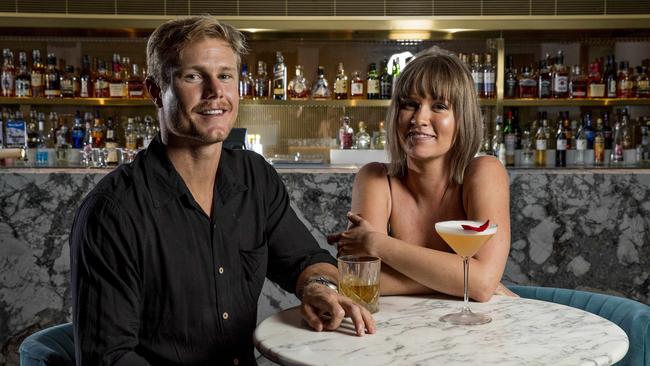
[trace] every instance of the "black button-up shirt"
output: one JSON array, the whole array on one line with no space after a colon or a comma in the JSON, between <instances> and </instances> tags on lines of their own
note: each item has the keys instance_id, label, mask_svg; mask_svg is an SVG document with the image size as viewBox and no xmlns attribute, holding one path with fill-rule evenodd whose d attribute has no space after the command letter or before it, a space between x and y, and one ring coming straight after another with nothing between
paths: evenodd
<instances>
[{"instance_id":1,"label":"black button-up shirt","mask_svg":"<svg viewBox=\"0 0 650 366\"><path fill-rule=\"evenodd\" d=\"M252 333L256 324L257 302L265 276L293 293L299 275L308 265L319 262L335 263L334 259L319 246L292 210L287 192L276 172L261 156L248 151L223 149L214 190L212 219L204 213L167 157L165 147L158 136L146 150L140 153L132 164L121 166L105 177L86 198L77 212L70 237L74 326L78 365L199 365L254 364Z\"/></svg>"}]
</instances>

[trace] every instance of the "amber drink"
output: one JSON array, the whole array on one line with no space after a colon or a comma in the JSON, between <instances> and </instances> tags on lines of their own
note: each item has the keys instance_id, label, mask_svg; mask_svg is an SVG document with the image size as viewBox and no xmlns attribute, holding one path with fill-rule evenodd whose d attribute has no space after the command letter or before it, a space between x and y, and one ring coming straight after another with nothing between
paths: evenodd
<instances>
[{"instance_id":1,"label":"amber drink","mask_svg":"<svg viewBox=\"0 0 650 366\"><path fill-rule=\"evenodd\" d=\"M378 311L380 267L381 263L380 258L371 256L365 256L347 255L338 258L339 281L339 292L348 297L358 304L364 307L369 311L373 313Z\"/></svg>"}]
</instances>

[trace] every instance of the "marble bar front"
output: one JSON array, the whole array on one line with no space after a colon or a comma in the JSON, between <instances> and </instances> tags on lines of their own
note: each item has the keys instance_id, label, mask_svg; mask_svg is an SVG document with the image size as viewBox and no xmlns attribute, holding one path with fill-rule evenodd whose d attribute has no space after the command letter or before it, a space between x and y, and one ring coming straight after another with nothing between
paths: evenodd
<instances>
[{"instance_id":1,"label":"marble bar front","mask_svg":"<svg viewBox=\"0 0 650 366\"><path fill-rule=\"evenodd\" d=\"M580 289L617 295L650 304L650 169L604 169L596 170L510 169L512 245L504 279L506 283ZM1 169L0 174L0 365L18 365L18 346L25 337L37 330L55 324L71 321L69 250L68 237L74 213L81 200L109 170L79 169ZM289 191L294 209L322 246L335 253L326 243L325 235L346 228L345 213L350 209L351 190L356 168L324 169L278 169ZM258 321L280 310L298 304L297 300L268 281L259 299Z\"/></svg>"}]
</instances>

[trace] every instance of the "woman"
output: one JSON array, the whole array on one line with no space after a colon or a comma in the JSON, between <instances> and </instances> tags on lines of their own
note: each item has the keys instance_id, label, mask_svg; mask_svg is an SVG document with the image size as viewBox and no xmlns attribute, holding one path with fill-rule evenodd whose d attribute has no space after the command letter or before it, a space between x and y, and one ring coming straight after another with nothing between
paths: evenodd
<instances>
[{"instance_id":1,"label":"woman","mask_svg":"<svg viewBox=\"0 0 650 366\"><path fill-rule=\"evenodd\" d=\"M512 295L500 282L506 263L510 246L509 183L506 171L497 159L485 156L476 158L482 135L481 113L471 74L466 66L455 56L435 48L424 51L407 65L397 80L387 116L388 148L391 164L371 163L361 168L355 179L352 196L352 213L347 215L351 223L347 231L329 236L330 242L337 243L339 254L366 254L382 257L381 293L385 295L440 292L457 296L463 296L463 280L462 261L435 231L434 225L437 221L466 219L499 224L497 234L488 241L470 261L469 296L478 301L488 301L495 292Z\"/></svg>"}]
</instances>

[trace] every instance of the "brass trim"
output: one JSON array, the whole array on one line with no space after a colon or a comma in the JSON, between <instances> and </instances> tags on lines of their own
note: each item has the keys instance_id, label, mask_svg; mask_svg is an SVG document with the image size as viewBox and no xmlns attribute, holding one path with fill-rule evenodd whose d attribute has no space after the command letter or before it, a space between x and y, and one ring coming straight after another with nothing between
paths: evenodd
<instances>
[{"instance_id":1,"label":"brass trim","mask_svg":"<svg viewBox=\"0 0 650 366\"><path fill-rule=\"evenodd\" d=\"M572 30L595 29L650 29L650 14L635 14L633 15L573 15L543 16L428 16L421 17L405 16L400 17L394 16L218 16L218 18L229 23L238 28L252 33L280 31L384 31L408 33L409 31L444 32L450 34L477 31L504 30L543 30L556 29ZM4 27L94 28L113 29L131 28L136 29L153 29L165 21L177 17L160 15L67 14L45 13L16 13L0 12L0 24ZM427 36L420 32L418 36Z\"/></svg>"},{"instance_id":2,"label":"brass trim","mask_svg":"<svg viewBox=\"0 0 650 366\"><path fill-rule=\"evenodd\" d=\"M154 105L150 99L122 99L100 98L26 98L0 97L0 105L71 105L86 106L109 107L127 106L138 107L154 107Z\"/></svg>"},{"instance_id":3,"label":"brass trim","mask_svg":"<svg viewBox=\"0 0 650 366\"><path fill-rule=\"evenodd\" d=\"M503 106L512 107L543 107L566 106L601 106L605 107L610 106L644 106L642 105L650 106L650 98L623 98L617 99L597 98L595 99L503 99Z\"/></svg>"}]
</instances>

